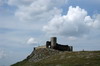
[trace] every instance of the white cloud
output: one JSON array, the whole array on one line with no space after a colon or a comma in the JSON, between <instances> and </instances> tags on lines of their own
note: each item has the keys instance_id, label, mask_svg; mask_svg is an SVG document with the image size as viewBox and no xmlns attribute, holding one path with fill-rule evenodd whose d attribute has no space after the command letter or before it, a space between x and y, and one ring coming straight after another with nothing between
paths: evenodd
<instances>
[{"instance_id":1,"label":"white cloud","mask_svg":"<svg viewBox=\"0 0 100 66\"><path fill-rule=\"evenodd\" d=\"M36 39L31 37L31 38L28 39L27 44L37 44L37 43Z\"/></svg>"},{"instance_id":2,"label":"white cloud","mask_svg":"<svg viewBox=\"0 0 100 66\"><path fill-rule=\"evenodd\" d=\"M56 15L62 12L60 11L62 10L55 8L51 10L48 10L44 7L40 8L30 7L23 7L25 6L21 7L20 8L17 12L16 10L15 16L17 16L20 20L24 21L28 21L26 20L30 21L39 22L43 22L47 21L52 18L56 13Z\"/></svg>"},{"instance_id":3,"label":"white cloud","mask_svg":"<svg viewBox=\"0 0 100 66\"><path fill-rule=\"evenodd\" d=\"M49 34L61 35L66 36L70 36L68 37L72 36L77 37L82 36L82 37L86 36L89 32L89 31L95 27L99 27L100 25L100 21L99 16L100 18L99 14L98 16L95 17L97 18L91 18L91 17L87 15L87 11L83 9L82 9L78 6L74 7L70 6L67 14L62 16L61 15L57 16L55 16L52 20L48 22L48 24L43 27L43 30Z\"/></svg>"},{"instance_id":4,"label":"white cloud","mask_svg":"<svg viewBox=\"0 0 100 66\"><path fill-rule=\"evenodd\" d=\"M63 1L55 0L8 0L8 4L10 5L14 5L20 7L20 5L26 5L26 6L34 3L36 5L49 5L50 7L55 6L61 6L63 4L67 3L68 0L61 0Z\"/></svg>"},{"instance_id":5,"label":"white cloud","mask_svg":"<svg viewBox=\"0 0 100 66\"><path fill-rule=\"evenodd\" d=\"M61 15L57 16L54 17L48 24L49 25L44 26L43 30L47 32L48 33L59 34L63 35L78 36L87 32L88 30L88 26L85 24L84 19L87 14L87 12L83 9L79 8L78 6L75 8L71 6L70 6L67 14L62 16Z\"/></svg>"},{"instance_id":6,"label":"white cloud","mask_svg":"<svg viewBox=\"0 0 100 66\"><path fill-rule=\"evenodd\" d=\"M6 55L7 54L3 51L5 50L0 49L0 59L4 58Z\"/></svg>"},{"instance_id":7,"label":"white cloud","mask_svg":"<svg viewBox=\"0 0 100 66\"><path fill-rule=\"evenodd\" d=\"M97 29L100 29L100 14L96 14L98 15L94 15L95 21L94 19L93 27Z\"/></svg>"},{"instance_id":8,"label":"white cloud","mask_svg":"<svg viewBox=\"0 0 100 66\"><path fill-rule=\"evenodd\" d=\"M18 8L15 13L15 17L16 16L20 19L26 21L27 20L36 22L40 21L38 22L45 22L52 18L53 16L58 14L62 12L63 11L59 8L66 3L67 3L67 0L60 0L62 1L56 0L8 0L8 4L13 5L15 5L17 8L18 6Z\"/></svg>"},{"instance_id":9,"label":"white cloud","mask_svg":"<svg viewBox=\"0 0 100 66\"><path fill-rule=\"evenodd\" d=\"M23 5L28 5L35 0L8 0L8 4L11 5L18 6L19 7Z\"/></svg>"}]
</instances>

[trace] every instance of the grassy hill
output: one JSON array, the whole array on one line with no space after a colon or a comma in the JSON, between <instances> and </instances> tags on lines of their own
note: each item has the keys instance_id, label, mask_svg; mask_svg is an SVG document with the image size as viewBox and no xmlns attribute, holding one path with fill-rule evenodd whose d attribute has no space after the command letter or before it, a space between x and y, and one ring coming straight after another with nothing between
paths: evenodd
<instances>
[{"instance_id":1,"label":"grassy hill","mask_svg":"<svg viewBox=\"0 0 100 66\"><path fill-rule=\"evenodd\" d=\"M83 51L73 52L63 51L59 51L51 49L42 48L37 50L36 50L31 53L25 60L15 63L17 64L10 65L13 66L100 66L100 51Z\"/></svg>"}]
</instances>

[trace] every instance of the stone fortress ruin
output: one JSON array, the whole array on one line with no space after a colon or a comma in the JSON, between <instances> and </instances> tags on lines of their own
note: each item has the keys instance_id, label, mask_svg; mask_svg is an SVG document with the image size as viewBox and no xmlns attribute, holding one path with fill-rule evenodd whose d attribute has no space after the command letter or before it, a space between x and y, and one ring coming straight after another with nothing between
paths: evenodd
<instances>
[{"instance_id":1,"label":"stone fortress ruin","mask_svg":"<svg viewBox=\"0 0 100 66\"><path fill-rule=\"evenodd\" d=\"M33 49L35 50L41 48L48 48L57 50L62 51L73 51L73 46L64 45L60 44L57 43L57 38L55 37L51 37L51 40L50 41L46 41L46 46L40 46Z\"/></svg>"}]
</instances>

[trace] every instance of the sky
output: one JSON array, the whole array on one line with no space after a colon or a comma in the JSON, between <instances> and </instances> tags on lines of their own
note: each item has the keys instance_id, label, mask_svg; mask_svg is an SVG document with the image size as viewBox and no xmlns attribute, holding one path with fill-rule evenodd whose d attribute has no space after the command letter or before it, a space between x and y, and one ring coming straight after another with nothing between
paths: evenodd
<instances>
[{"instance_id":1,"label":"sky","mask_svg":"<svg viewBox=\"0 0 100 66\"><path fill-rule=\"evenodd\" d=\"M100 0L0 0L0 66L8 66L24 59L33 51L33 47L39 47L37 46L45 45L46 40L50 40L50 37L55 36L59 39L58 40L57 42L64 45L69 45L73 46L75 52L76 51L89 50L89 51L96 50L100 50Z\"/></svg>"}]
</instances>

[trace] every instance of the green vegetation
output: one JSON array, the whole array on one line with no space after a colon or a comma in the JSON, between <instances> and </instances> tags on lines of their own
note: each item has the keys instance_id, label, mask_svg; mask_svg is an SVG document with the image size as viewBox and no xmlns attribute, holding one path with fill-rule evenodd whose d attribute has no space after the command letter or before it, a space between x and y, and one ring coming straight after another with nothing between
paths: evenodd
<instances>
[{"instance_id":1,"label":"green vegetation","mask_svg":"<svg viewBox=\"0 0 100 66\"><path fill-rule=\"evenodd\" d=\"M100 66L100 51L84 51L74 52L70 52L64 51L66 52L54 50L48 49L40 49L35 51L34 51L29 55L31 56L29 56L24 60L15 64L11 65L14 66Z\"/></svg>"}]
</instances>

